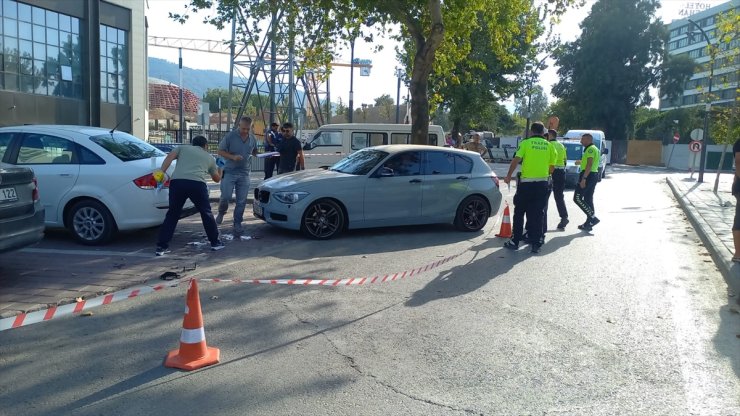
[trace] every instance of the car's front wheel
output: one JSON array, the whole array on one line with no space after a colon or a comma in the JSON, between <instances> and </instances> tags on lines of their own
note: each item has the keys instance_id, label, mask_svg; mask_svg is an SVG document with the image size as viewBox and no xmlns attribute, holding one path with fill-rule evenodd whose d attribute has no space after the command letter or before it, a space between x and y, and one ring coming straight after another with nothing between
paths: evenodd
<instances>
[{"instance_id":1,"label":"car's front wheel","mask_svg":"<svg viewBox=\"0 0 740 416\"><path fill-rule=\"evenodd\" d=\"M463 200L458 207L454 223L457 228L462 231L478 231L484 227L490 215L490 209L488 203L483 197L476 195L471 195Z\"/></svg>"},{"instance_id":2,"label":"car's front wheel","mask_svg":"<svg viewBox=\"0 0 740 416\"><path fill-rule=\"evenodd\" d=\"M91 200L83 200L74 204L69 211L67 221L67 226L77 241L86 245L96 245L103 244L109 241L115 232L116 228L115 222L109 211L104 205L97 201Z\"/></svg>"},{"instance_id":3,"label":"car's front wheel","mask_svg":"<svg viewBox=\"0 0 740 416\"><path fill-rule=\"evenodd\" d=\"M304 234L311 238L315 239L324 240L332 238L339 234L343 230L345 223L345 217L342 208L334 201L327 199L316 201L309 205L305 211L302 218L301 229Z\"/></svg>"}]
</instances>

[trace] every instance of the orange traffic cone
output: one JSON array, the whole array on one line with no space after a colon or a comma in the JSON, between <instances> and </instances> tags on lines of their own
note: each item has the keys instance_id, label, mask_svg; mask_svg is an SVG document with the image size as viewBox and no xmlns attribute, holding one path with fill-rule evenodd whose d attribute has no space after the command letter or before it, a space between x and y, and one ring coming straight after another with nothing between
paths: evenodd
<instances>
[{"instance_id":1,"label":"orange traffic cone","mask_svg":"<svg viewBox=\"0 0 740 416\"><path fill-rule=\"evenodd\" d=\"M169 352L166 358L164 365L166 367L178 368L190 371L220 362L220 350L216 348L207 347L205 336L197 283L196 280L191 279L189 288L187 294L187 299L184 320L180 340L180 348Z\"/></svg>"},{"instance_id":2,"label":"orange traffic cone","mask_svg":"<svg viewBox=\"0 0 740 416\"><path fill-rule=\"evenodd\" d=\"M500 232L495 236L503 238L510 238L513 236L512 231L512 227L510 215L510 208L507 202L504 212L501 225Z\"/></svg>"}]
</instances>

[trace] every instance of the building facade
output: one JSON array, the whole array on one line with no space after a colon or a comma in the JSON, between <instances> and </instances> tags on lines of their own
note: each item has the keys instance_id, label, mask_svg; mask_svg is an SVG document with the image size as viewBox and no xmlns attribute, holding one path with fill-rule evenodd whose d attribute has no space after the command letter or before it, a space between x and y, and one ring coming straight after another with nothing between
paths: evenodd
<instances>
[{"instance_id":1,"label":"building facade","mask_svg":"<svg viewBox=\"0 0 740 416\"><path fill-rule=\"evenodd\" d=\"M147 138L147 66L145 0L69 0L0 0L0 27L2 32L0 66L0 125L37 124L75 124L108 127L130 132L141 138Z\"/></svg>"},{"instance_id":2,"label":"building facade","mask_svg":"<svg viewBox=\"0 0 740 416\"><path fill-rule=\"evenodd\" d=\"M717 45L716 21L720 13L725 13L734 9L736 13L740 13L740 0L733 0L702 11L685 18L671 22L667 27L669 31L668 53L675 56L682 55L689 55L700 67L686 84L682 95L676 99L669 101L661 97L659 109L665 111L681 107L689 107L703 105L707 102L710 71L710 57L708 52L707 43L699 30L689 19L698 24L707 35L712 45ZM738 83L738 67L740 63L736 50L740 47L740 39L735 39L728 43L721 43L721 49L713 66L712 91L712 105L724 105L734 101L737 93Z\"/></svg>"}]
</instances>

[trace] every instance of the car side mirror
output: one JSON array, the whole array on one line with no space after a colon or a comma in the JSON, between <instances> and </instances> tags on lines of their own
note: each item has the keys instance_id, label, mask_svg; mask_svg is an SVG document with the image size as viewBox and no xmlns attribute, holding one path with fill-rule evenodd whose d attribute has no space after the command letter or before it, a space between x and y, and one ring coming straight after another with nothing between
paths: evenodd
<instances>
[{"instance_id":1,"label":"car side mirror","mask_svg":"<svg viewBox=\"0 0 740 416\"><path fill-rule=\"evenodd\" d=\"M312 150L316 146L314 142L308 142L303 146L303 150Z\"/></svg>"},{"instance_id":2,"label":"car side mirror","mask_svg":"<svg viewBox=\"0 0 740 416\"><path fill-rule=\"evenodd\" d=\"M377 175L379 177L393 177L394 173L393 169L384 166L379 169Z\"/></svg>"}]
</instances>

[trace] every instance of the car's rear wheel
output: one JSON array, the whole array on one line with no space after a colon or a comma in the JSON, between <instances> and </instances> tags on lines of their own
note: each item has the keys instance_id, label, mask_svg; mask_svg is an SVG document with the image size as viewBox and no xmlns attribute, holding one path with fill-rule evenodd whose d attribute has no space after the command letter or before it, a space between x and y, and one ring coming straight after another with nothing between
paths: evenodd
<instances>
[{"instance_id":1,"label":"car's rear wheel","mask_svg":"<svg viewBox=\"0 0 740 416\"><path fill-rule=\"evenodd\" d=\"M341 207L334 201L327 199L312 202L304 212L302 219L301 228L302 232L310 238L322 240L333 238L343 230L345 223L345 216Z\"/></svg>"},{"instance_id":2,"label":"car's rear wheel","mask_svg":"<svg viewBox=\"0 0 740 416\"><path fill-rule=\"evenodd\" d=\"M67 225L76 240L81 243L87 245L97 245L107 243L116 231L116 225L114 220L108 209L104 205L97 201L91 200L85 200L75 203L70 209L68 214Z\"/></svg>"},{"instance_id":3,"label":"car's rear wheel","mask_svg":"<svg viewBox=\"0 0 740 416\"><path fill-rule=\"evenodd\" d=\"M476 195L471 195L463 200L458 207L455 219L454 224L459 230L472 232L482 229L485 225L490 215L490 208L487 202L483 197Z\"/></svg>"}]
</instances>

